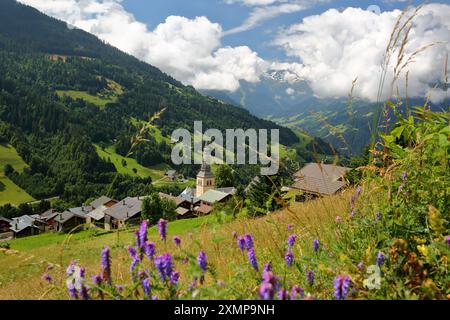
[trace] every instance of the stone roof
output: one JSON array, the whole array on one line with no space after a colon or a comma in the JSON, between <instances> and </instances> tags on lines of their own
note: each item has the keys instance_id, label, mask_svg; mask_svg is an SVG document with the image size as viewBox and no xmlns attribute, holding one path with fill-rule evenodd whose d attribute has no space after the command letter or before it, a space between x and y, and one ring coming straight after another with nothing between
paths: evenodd
<instances>
[{"instance_id":1,"label":"stone roof","mask_svg":"<svg viewBox=\"0 0 450 320\"><path fill-rule=\"evenodd\" d=\"M180 198L175 196L160 192L159 195L160 199L165 199L170 200L174 202L175 202L176 206L180 205L185 199Z\"/></svg>"},{"instance_id":2,"label":"stone roof","mask_svg":"<svg viewBox=\"0 0 450 320\"><path fill-rule=\"evenodd\" d=\"M22 231L27 228L31 227L32 228L37 228L34 224L36 220L36 219L30 216L26 215L23 216L14 218L13 218L9 225L11 225L10 230L16 233Z\"/></svg>"},{"instance_id":3,"label":"stone roof","mask_svg":"<svg viewBox=\"0 0 450 320\"><path fill-rule=\"evenodd\" d=\"M347 184L342 179L345 175L345 173L352 169L334 165L319 163L309 163L294 175L295 182L292 186L293 188L316 194L325 195L333 195Z\"/></svg>"},{"instance_id":4,"label":"stone roof","mask_svg":"<svg viewBox=\"0 0 450 320\"><path fill-rule=\"evenodd\" d=\"M109 208L103 205L88 213L87 216L97 221L98 221L104 218L105 215L105 211Z\"/></svg>"},{"instance_id":5,"label":"stone roof","mask_svg":"<svg viewBox=\"0 0 450 320\"><path fill-rule=\"evenodd\" d=\"M121 221L126 221L132 218L141 213L142 209L142 197L127 197L106 210L105 210L104 214L114 218Z\"/></svg>"},{"instance_id":6,"label":"stone roof","mask_svg":"<svg viewBox=\"0 0 450 320\"><path fill-rule=\"evenodd\" d=\"M194 212L195 211L201 214L206 214L204 215L211 213L213 211L213 207L210 206L205 204L201 204L201 205L194 208Z\"/></svg>"},{"instance_id":7,"label":"stone roof","mask_svg":"<svg viewBox=\"0 0 450 320\"><path fill-rule=\"evenodd\" d=\"M183 216L189 213L191 211L187 209L182 207L178 207L176 210L176 213L181 216Z\"/></svg>"},{"instance_id":8,"label":"stone roof","mask_svg":"<svg viewBox=\"0 0 450 320\"><path fill-rule=\"evenodd\" d=\"M323 178L327 178L328 180L335 181L345 176L346 172L350 171L352 168L348 168L334 165L320 163L309 163L299 171L293 175L296 178L312 177L318 179Z\"/></svg>"},{"instance_id":9,"label":"stone roof","mask_svg":"<svg viewBox=\"0 0 450 320\"><path fill-rule=\"evenodd\" d=\"M343 187L344 187L346 183L342 181L331 181L325 178L306 177L298 180L291 186L296 189L297 189L316 194L325 195L333 195Z\"/></svg>"},{"instance_id":10,"label":"stone roof","mask_svg":"<svg viewBox=\"0 0 450 320\"><path fill-rule=\"evenodd\" d=\"M105 204L111 201L113 201L114 200L106 196L102 196L97 199L91 202L90 205L91 206L95 209L100 207Z\"/></svg>"},{"instance_id":11,"label":"stone roof","mask_svg":"<svg viewBox=\"0 0 450 320\"><path fill-rule=\"evenodd\" d=\"M91 206L82 206L84 207L71 208L68 210L72 213L82 218L85 218L87 214L93 210L93 207Z\"/></svg>"},{"instance_id":12,"label":"stone roof","mask_svg":"<svg viewBox=\"0 0 450 320\"><path fill-rule=\"evenodd\" d=\"M217 190L211 189L213 190L209 190L203 194L199 197L199 200L212 204L219 202L223 200L231 194L225 193Z\"/></svg>"},{"instance_id":13,"label":"stone roof","mask_svg":"<svg viewBox=\"0 0 450 320\"><path fill-rule=\"evenodd\" d=\"M86 218L86 214L81 214L71 211L65 211L61 213L60 213L55 217L55 221L59 223L63 224L75 217L81 218L84 219Z\"/></svg>"},{"instance_id":14,"label":"stone roof","mask_svg":"<svg viewBox=\"0 0 450 320\"><path fill-rule=\"evenodd\" d=\"M40 218L46 221L53 219L58 213L55 209L50 209L40 215Z\"/></svg>"}]
</instances>

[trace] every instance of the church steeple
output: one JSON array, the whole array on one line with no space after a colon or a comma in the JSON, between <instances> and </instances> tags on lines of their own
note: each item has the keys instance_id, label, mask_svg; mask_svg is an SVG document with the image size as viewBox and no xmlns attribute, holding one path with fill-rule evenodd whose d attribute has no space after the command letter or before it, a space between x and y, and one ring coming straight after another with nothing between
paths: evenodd
<instances>
[{"instance_id":1,"label":"church steeple","mask_svg":"<svg viewBox=\"0 0 450 320\"><path fill-rule=\"evenodd\" d=\"M211 170L211 167L207 162L203 161L203 163L199 172L197 176L196 197L199 197L209 190L214 189L215 189L215 178Z\"/></svg>"}]
</instances>

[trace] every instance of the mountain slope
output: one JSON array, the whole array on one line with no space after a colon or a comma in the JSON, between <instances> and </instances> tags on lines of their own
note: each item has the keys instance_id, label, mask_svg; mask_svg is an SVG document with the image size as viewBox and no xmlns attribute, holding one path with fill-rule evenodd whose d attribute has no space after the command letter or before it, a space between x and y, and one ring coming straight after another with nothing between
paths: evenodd
<instances>
[{"instance_id":1,"label":"mountain slope","mask_svg":"<svg viewBox=\"0 0 450 320\"><path fill-rule=\"evenodd\" d=\"M9 178L37 199L59 196L65 200L78 204L94 196L105 193L118 198L148 192L150 178L143 178L118 175L113 163L99 157L93 144L112 145L120 156L126 156L131 148L131 138L135 136L143 124L155 113L165 110L153 123L161 130L145 133L146 143L134 149L133 156L139 164L148 167L163 163L170 164L170 147L166 138L174 129L183 128L192 129L194 120L202 120L204 129L213 128L224 130L229 128L280 129L280 140L285 146L299 143L295 133L272 122L259 119L243 108L223 103L213 98L205 97L189 86L184 85L157 69L104 43L92 35L77 29L70 28L64 23L49 17L30 7L19 4L12 0L1 0L0 5L0 136L8 143L12 144L30 168L22 172L15 171L9 174Z\"/></svg>"}]
</instances>

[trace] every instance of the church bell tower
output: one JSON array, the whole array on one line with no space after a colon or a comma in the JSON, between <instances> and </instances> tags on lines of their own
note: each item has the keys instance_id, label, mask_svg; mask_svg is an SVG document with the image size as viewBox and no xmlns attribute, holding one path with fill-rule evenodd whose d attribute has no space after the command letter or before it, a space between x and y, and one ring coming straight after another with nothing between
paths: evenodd
<instances>
[{"instance_id":1,"label":"church bell tower","mask_svg":"<svg viewBox=\"0 0 450 320\"><path fill-rule=\"evenodd\" d=\"M201 169L197 175L196 190L196 197L199 197L209 190L214 189L215 189L215 178L211 170L211 169L210 165L205 162L202 163Z\"/></svg>"}]
</instances>

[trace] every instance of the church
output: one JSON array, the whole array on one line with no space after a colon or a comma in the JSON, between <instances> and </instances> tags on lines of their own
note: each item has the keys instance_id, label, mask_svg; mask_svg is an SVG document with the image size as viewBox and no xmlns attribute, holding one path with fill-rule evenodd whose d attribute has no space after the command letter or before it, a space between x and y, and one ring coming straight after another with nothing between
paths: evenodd
<instances>
[{"instance_id":1,"label":"church","mask_svg":"<svg viewBox=\"0 0 450 320\"><path fill-rule=\"evenodd\" d=\"M188 187L177 197L179 205L177 211L180 216L187 216L191 214L198 215L205 215L212 212L214 204L224 202L231 198L237 190L233 187L221 188L216 188L216 180L210 165L204 162L201 167L201 168L196 177L196 187L192 188Z\"/></svg>"}]
</instances>

